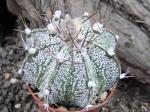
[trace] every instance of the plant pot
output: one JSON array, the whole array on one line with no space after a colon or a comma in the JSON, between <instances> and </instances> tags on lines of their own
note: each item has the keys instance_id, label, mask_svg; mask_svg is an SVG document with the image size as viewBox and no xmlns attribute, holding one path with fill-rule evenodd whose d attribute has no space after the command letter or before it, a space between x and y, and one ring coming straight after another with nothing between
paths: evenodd
<instances>
[{"instance_id":1,"label":"plant pot","mask_svg":"<svg viewBox=\"0 0 150 112\"><path fill-rule=\"evenodd\" d=\"M46 109L44 106L44 102L41 101L38 96L36 96L33 92L31 87L29 86L27 87L29 92L30 92L36 103L38 104L40 112L99 112L101 108L107 104L110 100L114 93L116 89L117 83L112 87L112 89L108 95L103 102L87 109L86 107L86 109L76 110L67 110L66 108L62 108L62 107L57 108L52 105L49 105Z\"/></svg>"}]
</instances>

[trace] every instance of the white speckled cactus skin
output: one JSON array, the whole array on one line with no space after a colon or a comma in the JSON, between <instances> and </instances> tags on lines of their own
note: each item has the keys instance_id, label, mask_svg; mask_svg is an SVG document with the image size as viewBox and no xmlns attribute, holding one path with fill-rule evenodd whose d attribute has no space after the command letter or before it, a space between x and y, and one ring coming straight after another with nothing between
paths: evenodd
<instances>
[{"instance_id":1,"label":"white speckled cactus skin","mask_svg":"<svg viewBox=\"0 0 150 112\"><path fill-rule=\"evenodd\" d=\"M99 24L95 23L95 26L92 27L89 20L82 22L88 17L83 16L73 19L68 15L63 19L53 18L51 25L53 27L33 29L30 34L26 35L26 43L28 51L32 52L27 53L26 57L23 62L22 68L23 76L23 80L32 85L38 88L41 93L46 89L49 90L49 94L46 100L51 104L55 103L71 105L75 105L80 107L84 107L91 103L93 99L98 98L105 90L109 90L117 80L117 79L121 73L120 65L114 53L111 54L112 50L111 51L108 49L115 49L116 43L116 36L111 32L104 28L99 28ZM34 52L31 50L34 49Z\"/></svg>"}]
</instances>

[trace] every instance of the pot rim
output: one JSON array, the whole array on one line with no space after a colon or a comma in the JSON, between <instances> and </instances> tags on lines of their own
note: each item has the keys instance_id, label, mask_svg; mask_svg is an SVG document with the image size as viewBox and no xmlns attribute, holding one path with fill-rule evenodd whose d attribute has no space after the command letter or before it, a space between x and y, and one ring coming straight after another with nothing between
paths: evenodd
<instances>
[{"instance_id":1,"label":"pot rim","mask_svg":"<svg viewBox=\"0 0 150 112\"><path fill-rule=\"evenodd\" d=\"M75 111L71 111L67 110L67 112L91 112L95 110L98 110L109 102L113 95L116 89L117 85L117 83L115 83L112 88L110 92L106 98L105 98L103 102L92 107L90 107L87 109L84 108L84 109L79 110ZM33 98L40 108L45 108L43 107L44 103L44 102L41 101L39 97L34 94L31 87L29 86L31 85L27 85L27 89L30 94L31 94ZM59 109L61 108L56 108L51 105L49 105L48 109L53 112L66 112L66 111Z\"/></svg>"}]
</instances>

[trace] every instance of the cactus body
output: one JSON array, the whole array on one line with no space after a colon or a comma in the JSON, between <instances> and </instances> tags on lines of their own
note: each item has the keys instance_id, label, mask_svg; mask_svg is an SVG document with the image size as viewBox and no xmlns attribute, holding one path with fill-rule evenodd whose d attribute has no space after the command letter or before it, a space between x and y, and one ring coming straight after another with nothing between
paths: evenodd
<instances>
[{"instance_id":1,"label":"cactus body","mask_svg":"<svg viewBox=\"0 0 150 112\"><path fill-rule=\"evenodd\" d=\"M107 52L110 48L115 49L116 44L116 40L115 35L111 32L104 28L101 28L100 31L95 31L93 30L89 20L83 22L87 17L79 17L75 19L71 19L70 17L66 17L65 19L61 20L53 21L53 23L56 27L56 32L52 32L45 28L41 29L42 28L32 30L30 34L26 36L27 49L33 48L37 51L32 54L29 53L24 60L22 69L23 73L23 79L27 82L31 84L39 89L41 93L46 89L50 90L46 100L51 104L58 103L62 105L66 104L67 105L75 105L80 107L84 107L91 103L94 99L98 99L103 92L110 89L116 81L120 74L121 74L121 70L120 65L115 55L110 56Z\"/></svg>"}]
</instances>

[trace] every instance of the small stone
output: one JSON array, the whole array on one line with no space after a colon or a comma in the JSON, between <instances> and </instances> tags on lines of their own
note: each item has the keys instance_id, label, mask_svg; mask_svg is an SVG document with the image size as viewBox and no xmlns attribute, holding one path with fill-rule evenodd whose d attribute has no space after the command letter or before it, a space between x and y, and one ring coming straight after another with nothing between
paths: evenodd
<instances>
[{"instance_id":1,"label":"small stone","mask_svg":"<svg viewBox=\"0 0 150 112\"><path fill-rule=\"evenodd\" d=\"M7 55L7 52L5 51L2 52L2 56L4 59Z\"/></svg>"},{"instance_id":2,"label":"small stone","mask_svg":"<svg viewBox=\"0 0 150 112\"><path fill-rule=\"evenodd\" d=\"M26 100L28 97L29 96L27 92L23 92L22 97L21 99L24 100Z\"/></svg>"},{"instance_id":3,"label":"small stone","mask_svg":"<svg viewBox=\"0 0 150 112\"><path fill-rule=\"evenodd\" d=\"M2 94L1 96L4 96L2 97L7 96L7 94L8 90L4 89L1 90Z\"/></svg>"},{"instance_id":4,"label":"small stone","mask_svg":"<svg viewBox=\"0 0 150 112\"><path fill-rule=\"evenodd\" d=\"M1 95L0 98L0 104L4 103L4 99Z\"/></svg>"},{"instance_id":5,"label":"small stone","mask_svg":"<svg viewBox=\"0 0 150 112\"><path fill-rule=\"evenodd\" d=\"M11 74L9 73L5 73L4 76L6 80L9 80L11 76Z\"/></svg>"},{"instance_id":6,"label":"small stone","mask_svg":"<svg viewBox=\"0 0 150 112\"><path fill-rule=\"evenodd\" d=\"M5 89L10 87L11 85L12 84L8 81L5 81L3 87L4 89L5 87Z\"/></svg>"},{"instance_id":7,"label":"small stone","mask_svg":"<svg viewBox=\"0 0 150 112\"><path fill-rule=\"evenodd\" d=\"M23 96L23 92L25 91L21 90L18 92L18 96L21 97Z\"/></svg>"},{"instance_id":8,"label":"small stone","mask_svg":"<svg viewBox=\"0 0 150 112\"><path fill-rule=\"evenodd\" d=\"M108 108L104 107L102 107L101 111L104 112L109 112Z\"/></svg>"},{"instance_id":9,"label":"small stone","mask_svg":"<svg viewBox=\"0 0 150 112\"><path fill-rule=\"evenodd\" d=\"M12 49L11 49L8 54L11 55L13 55L14 50Z\"/></svg>"},{"instance_id":10,"label":"small stone","mask_svg":"<svg viewBox=\"0 0 150 112\"><path fill-rule=\"evenodd\" d=\"M11 78L10 81L13 85L14 84L18 82L19 81L15 78Z\"/></svg>"},{"instance_id":11,"label":"small stone","mask_svg":"<svg viewBox=\"0 0 150 112\"><path fill-rule=\"evenodd\" d=\"M7 98L5 99L5 103L8 103L13 100L14 96L13 93L10 92L7 94Z\"/></svg>"},{"instance_id":12,"label":"small stone","mask_svg":"<svg viewBox=\"0 0 150 112\"><path fill-rule=\"evenodd\" d=\"M25 111L28 112L29 112L31 105L30 103L27 103L24 108Z\"/></svg>"},{"instance_id":13,"label":"small stone","mask_svg":"<svg viewBox=\"0 0 150 112\"><path fill-rule=\"evenodd\" d=\"M19 109L21 106L21 104L19 103L15 105L15 108Z\"/></svg>"},{"instance_id":14,"label":"small stone","mask_svg":"<svg viewBox=\"0 0 150 112\"><path fill-rule=\"evenodd\" d=\"M3 112L9 112L8 108L5 106L4 107L2 111Z\"/></svg>"}]
</instances>

